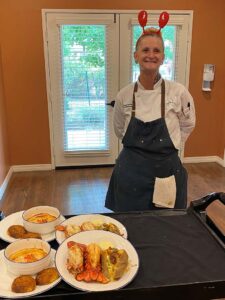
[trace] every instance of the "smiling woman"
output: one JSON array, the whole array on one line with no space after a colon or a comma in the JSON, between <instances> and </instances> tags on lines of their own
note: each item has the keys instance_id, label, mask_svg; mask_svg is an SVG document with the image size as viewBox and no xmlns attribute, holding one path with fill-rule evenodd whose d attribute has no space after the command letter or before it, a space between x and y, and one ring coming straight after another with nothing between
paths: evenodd
<instances>
[{"instance_id":1,"label":"smiling woman","mask_svg":"<svg viewBox=\"0 0 225 300\"><path fill-rule=\"evenodd\" d=\"M180 160L178 152L194 128L195 124L195 111L193 99L186 88L182 85L162 78L159 69L164 60L164 47L160 29L150 28L144 31L137 41L134 54L134 58L140 69L140 74L137 81L124 87L118 94L116 98L114 113L114 127L116 135L121 139L124 146L117 160L110 182L106 198L106 207L114 211L126 211L145 210L165 208L185 208L187 204L187 173Z\"/></svg>"}]
</instances>

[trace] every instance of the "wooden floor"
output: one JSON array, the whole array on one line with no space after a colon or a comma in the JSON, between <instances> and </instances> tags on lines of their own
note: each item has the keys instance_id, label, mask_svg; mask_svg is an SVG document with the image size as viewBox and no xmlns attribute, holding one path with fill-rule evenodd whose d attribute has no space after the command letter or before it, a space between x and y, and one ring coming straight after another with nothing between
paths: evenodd
<instances>
[{"instance_id":1,"label":"wooden floor","mask_svg":"<svg viewBox=\"0 0 225 300\"><path fill-rule=\"evenodd\" d=\"M104 203L110 176L112 172L112 167L102 167L100 168L89 168L73 169L45 171L25 172L14 173L11 178L10 182L2 200L0 202L0 209L7 215L17 211L23 210L36 205L50 205L58 207L63 214L101 213L110 211L104 207ZM215 163L200 163L198 164L186 164L185 166L189 174L188 189L188 201L196 200L212 192L225 192L225 168Z\"/></svg>"}]
</instances>

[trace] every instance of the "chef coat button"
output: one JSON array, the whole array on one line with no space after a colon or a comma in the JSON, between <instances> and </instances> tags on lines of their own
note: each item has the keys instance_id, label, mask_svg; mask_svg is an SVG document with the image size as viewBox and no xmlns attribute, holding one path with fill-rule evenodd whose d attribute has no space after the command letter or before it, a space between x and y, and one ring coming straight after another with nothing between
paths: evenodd
<instances>
[{"instance_id":1,"label":"chef coat button","mask_svg":"<svg viewBox=\"0 0 225 300\"><path fill-rule=\"evenodd\" d=\"M144 140L142 138L141 143L144 143Z\"/></svg>"}]
</instances>

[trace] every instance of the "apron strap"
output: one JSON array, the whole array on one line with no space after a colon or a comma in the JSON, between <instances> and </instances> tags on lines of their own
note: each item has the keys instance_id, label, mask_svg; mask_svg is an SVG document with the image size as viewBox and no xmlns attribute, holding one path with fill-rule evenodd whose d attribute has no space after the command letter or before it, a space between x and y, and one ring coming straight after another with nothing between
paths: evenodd
<instances>
[{"instance_id":1,"label":"apron strap","mask_svg":"<svg viewBox=\"0 0 225 300\"><path fill-rule=\"evenodd\" d=\"M133 93L132 109L132 117L135 117L136 104L135 101L135 93L136 93L138 89L138 85L136 81L135 83Z\"/></svg>"},{"instance_id":2,"label":"apron strap","mask_svg":"<svg viewBox=\"0 0 225 300\"><path fill-rule=\"evenodd\" d=\"M165 116L165 83L164 79L162 79L161 88L161 117L164 118Z\"/></svg>"},{"instance_id":3,"label":"apron strap","mask_svg":"<svg viewBox=\"0 0 225 300\"><path fill-rule=\"evenodd\" d=\"M161 117L164 118L165 116L165 83L164 79L162 79L161 88ZM131 116L134 117L135 117L136 104L135 101L135 93L136 93L138 89L138 85L136 81L135 83L133 93L132 109L132 113Z\"/></svg>"}]
</instances>

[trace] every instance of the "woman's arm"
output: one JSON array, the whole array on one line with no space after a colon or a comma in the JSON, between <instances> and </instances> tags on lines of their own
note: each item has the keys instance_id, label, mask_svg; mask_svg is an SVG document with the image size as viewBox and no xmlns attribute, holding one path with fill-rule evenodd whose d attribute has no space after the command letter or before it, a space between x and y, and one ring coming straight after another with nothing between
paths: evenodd
<instances>
[{"instance_id":1,"label":"woman's arm","mask_svg":"<svg viewBox=\"0 0 225 300\"><path fill-rule=\"evenodd\" d=\"M181 133L181 142L184 144L188 138L190 134L193 130L195 126L196 121L195 108L193 99L191 95L187 89L185 88L181 95L181 108L182 112L179 116L180 127Z\"/></svg>"},{"instance_id":2,"label":"woman's arm","mask_svg":"<svg viewBox=\"0 0 225 300\"><path fill-rule=\"evenodd\" d=\"M125 115L124 115L122 99L120 99L117 95L116 99L113 114L113 121L114 129L116 136L120 139L122 139L124 134L125 120Z\"/></svg>"}]
</instances>

